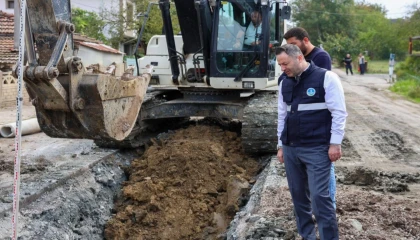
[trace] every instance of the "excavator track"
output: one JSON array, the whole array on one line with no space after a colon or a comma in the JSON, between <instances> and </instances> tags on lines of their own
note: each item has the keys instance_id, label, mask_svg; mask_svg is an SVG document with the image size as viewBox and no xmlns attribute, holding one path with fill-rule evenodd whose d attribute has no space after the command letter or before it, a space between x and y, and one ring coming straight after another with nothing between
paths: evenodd
<instances>
[{"instance_id":1,"label":"excavator track","mask_svg":"<svg viewBox=\"0 0 420 240\"><path fill-rule=\"evenodd\" d=\"M278 96L277 91L262 91L255 94L248 102L244 109L244 113L242 123L242 129L241 133L242 137L242 144L245 151L250 154L275 153L278 139L277 134L278 111L277 106Z\"/></svg>"}]
</instances>

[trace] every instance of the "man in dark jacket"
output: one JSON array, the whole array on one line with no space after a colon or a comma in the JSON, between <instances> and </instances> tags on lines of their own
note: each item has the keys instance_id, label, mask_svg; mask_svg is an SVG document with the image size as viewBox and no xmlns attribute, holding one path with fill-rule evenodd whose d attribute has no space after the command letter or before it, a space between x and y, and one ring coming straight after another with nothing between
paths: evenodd
<instances>
[{"instance_id":1,"label":"man in dark jacket","mask_svg":"<svg viewBox=\"0 0 420 240\"><path fill-rule=\"evenodd\" d=\"M327 52L320 48L314 46L310 41L308 33L304 28L296 27L289 30L285 33L284 38L288 44L292 44L298 46L302 52L304 56L307 61L312 61L319 67L324 68L331 71L331 60L330 56Z\"/></svg>"},{"instance_id":2,"label":"man in dark jacket","mask_svg":"<svg viewBox=\"0 0 420 240\"><path fill-rule=\"evenodd\" d=\"M278 151L277 156L280 162L285 164L287 179L293 202L296 215L296 220L299 234L305 239L316 240L315 225L312 219L314 213L317 223L320 236L322 240L338 240L338 228L335 211L332 200L329 195L330 171L332 162L339 160L342 156L341 145L344 135L344 128L347 115L343 89L338 75L325 69L317 67L313 62L308 63L297 46L290 44L286 44L276 50L277 61L283 71L287 76L280 82L279 89L278 114Z\"/></svg>"},{"instance_id":3,"label":"man in dark jacket","mask_svg":"<svg viewBox=\"0 0 420 240\"><path fill-rule=\"evenodd\" d=\"M346 56L343 60L344 64L345 62L346 73L348 76L348 71L350 71L351 75L353 75L352 66L352 60L350 54L346 54Z\"/></svg>"}]
</instances>

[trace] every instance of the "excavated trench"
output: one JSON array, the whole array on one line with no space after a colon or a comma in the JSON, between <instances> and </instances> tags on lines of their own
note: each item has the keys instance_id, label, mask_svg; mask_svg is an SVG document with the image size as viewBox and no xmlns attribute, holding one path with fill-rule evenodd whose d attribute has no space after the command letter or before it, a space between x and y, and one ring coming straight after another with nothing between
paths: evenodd
<instances>
[{"instance_id":1,"label":"excavated trench","mask_svg":"<svg viewBox=\"0 0 420 240\"><path fill-rule=\"evenodd\" d=\"M238 210L247 202L248 192L260 168L257 162L243 153L240 140L237 133L222 129L216 126L198 125L178 130L162 138L154 139L143 155L135 159L126 171L130 179L124 183L121 197L114 208L115 213L106 226L105 233L105 239L224 239L226 230Z\"/></svg>"},{"instance_id":2,"label":"excavated trench","mask_svg":"<svg viewBox=\"0 0 420 240\"><path fill-rule=\"evenodd\" d=\"M120 151L105 158L80 175L69 179L61 186L43 195L38 199L22 209L20 239L54 239L60 235L64 239L225 239L228 226L238 210L248 202L249 191L256 180L257 174L263 169L263 165L244 153L238 133L239 124L218 126L213 122L192 122L180 129L161 134L152 140L147 147L129 151ZM11 217L6 212L3 217Z\"/></svg>"}]
</instances>

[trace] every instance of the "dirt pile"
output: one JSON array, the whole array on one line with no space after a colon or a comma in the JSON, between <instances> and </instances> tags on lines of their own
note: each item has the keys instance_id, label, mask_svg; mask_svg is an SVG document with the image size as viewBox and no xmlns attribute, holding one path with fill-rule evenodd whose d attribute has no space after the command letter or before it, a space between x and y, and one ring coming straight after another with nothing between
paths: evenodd
<instances>
[{"instance_id":1,"label":"dirt pile","mask_svg":"<svg viewBox=\"0 0 420 240\"><path fill-rule=\"evenodd\" d=\"M243 154L240 140L235 132L224 131L218 127L201 125L179 130L172 134L168 138L154 141L141 158L134 160L129 170L129 178L123 189L123 197L116 204L116 215L108 222L105 232L105 239L224 239L224 233L230 222L240 207L246 203L250 184L255 182L254 177L259 169L257 162Z\"/></svg>"},{"instance_id":2,"label":"dirt pile","mask_svg":"<svg viewBox=\"0 0 420 240\"><path fill-rule=\"evenodd\" d=\"M337 212L339 224L340 238L345 239L358 239L381 240L396 239L394 240L409 239L420 239L420 203L416 200L397 195L389 195L371 191L363 191L352 186L341 186L338 188L337 201Z\"/></svg>"},{"instance_id":3,"label":"dirt pile","mask_svg":"<svg viewBox=\"0 0 420 240\"><path fill-rule=\"evenodd\" d=\"M410 192L409 184L416 183L420 183L420 172L414 173L386 172L369 169L361 167L357 167L353 168L349 167L339 168L341 169L337 172L338 178L338 182L347 185L353 184L358 186L362 186L366 190L373 190L383 192L393 192L391 193Z\"/></svg>"}]
</instances>

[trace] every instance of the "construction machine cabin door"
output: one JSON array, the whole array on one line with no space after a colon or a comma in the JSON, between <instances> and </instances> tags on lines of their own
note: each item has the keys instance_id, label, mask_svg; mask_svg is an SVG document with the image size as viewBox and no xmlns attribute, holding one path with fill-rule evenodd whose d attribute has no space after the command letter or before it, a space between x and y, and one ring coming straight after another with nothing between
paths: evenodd
<instances>
[{"instance_id":1,"label":"construction machine cabin door","mask_svg":"<svg viewBox=\"0 0 420 240\"><path fill-rule=\"evenodd\" d=\"M252 81L261 81L261 84L255 83L252 87L260 86L260 88L266 87L268 81L275 81L275 54L271 44L279 42L279 32L275 29L280 29L278 19L276 22L276 17L278 10L278 4L269 5L272 3L266 1L267 5L261 3L261 1L247 0L242 1L230 0L227 1L219 1L215 9L213 31L210 73L212 81L212 86L222 86L213 81L230 82L224 86L228 86L244 87L243 83L248 79L252 79Z\"/></svg>"}]
</instances>

